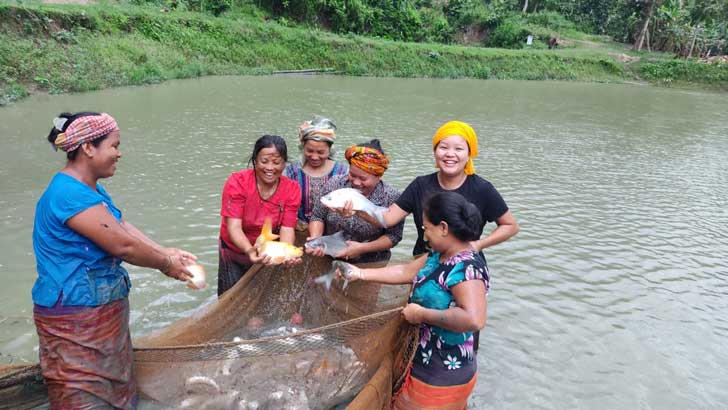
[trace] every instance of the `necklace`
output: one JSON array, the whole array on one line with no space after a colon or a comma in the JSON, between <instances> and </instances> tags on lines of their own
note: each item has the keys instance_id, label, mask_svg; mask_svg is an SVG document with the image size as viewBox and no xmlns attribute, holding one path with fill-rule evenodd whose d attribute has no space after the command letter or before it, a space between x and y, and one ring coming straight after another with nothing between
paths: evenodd
<instances>
[{"instance_id":1,"label":"necklace","mask_svg":"<svg viewBox=\"0 0 728 410\"><path fill-rule=\"evenodd\" d=\"M274 184L272 188L266 191L261 190L261 186L258 182L258 178L256 176L255 182L256 180L256 188L260 198L265 201L266 201L276 192L279 182L280 179L277 179Z\"/></svg>"}]
</instances>

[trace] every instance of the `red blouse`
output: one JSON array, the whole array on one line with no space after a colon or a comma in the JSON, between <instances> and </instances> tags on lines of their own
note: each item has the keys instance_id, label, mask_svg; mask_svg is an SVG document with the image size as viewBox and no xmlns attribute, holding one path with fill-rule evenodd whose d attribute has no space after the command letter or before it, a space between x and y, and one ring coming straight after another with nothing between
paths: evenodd
<instances>
[{"instance_id":1,"label":"red blouse","mask_svg":"<svg viewBox=\"0 0 728 410\"><path fill-rule=\"evenodd\" d=\"M246 169L232 174L227 180L223 189L222 197L220 237L230 249L242 253L233 243L227 230L226 217L241 219L243 231L252 245L260 234L266 218L271 217L273 231L278 232L281 226L294 228L296 224L297 212L301 202L301 191L299 185L294 181L284 176L280 176L280 182L275 192L268 200L264 200L260 197L256 185L254 169Z\"/></svg>"}]
</instances>

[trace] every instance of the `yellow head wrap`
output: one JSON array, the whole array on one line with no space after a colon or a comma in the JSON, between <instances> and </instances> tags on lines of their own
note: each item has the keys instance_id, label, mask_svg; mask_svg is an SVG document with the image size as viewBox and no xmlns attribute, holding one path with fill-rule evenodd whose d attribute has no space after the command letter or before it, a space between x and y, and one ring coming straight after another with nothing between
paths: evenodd
<instances>
[{"instance_id":1,"label":"yellow head wrap","mask_svg":"<svg viewBox=\"0 0 728 410\"><path fill-rule=\"evenodd\" d=\"M465 140L469 148L469 158L464 170L467 175L475 174L475 170L472 158L477 157L478 153L478 146L477 135L471 126L466 123L459 121L450 121L441 126L434 135L432 145L434 150L443 139L453 136L460 136Z\"/></svg>"}]
</instances>

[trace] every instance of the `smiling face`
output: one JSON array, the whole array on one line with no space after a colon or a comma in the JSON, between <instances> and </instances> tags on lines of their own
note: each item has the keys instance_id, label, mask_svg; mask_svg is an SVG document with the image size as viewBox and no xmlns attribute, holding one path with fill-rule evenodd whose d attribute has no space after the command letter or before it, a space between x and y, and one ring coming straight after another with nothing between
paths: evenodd
<instances>
[{"instance_id":1,"label":"smiling face","mask_svg":"<svg viewBox=\"0 0 728 410\"><path fill-rule=\"evenodd\" d=\"M436 165L442 173L449 176L453 176L463 174L469 158L469 147L466 141L462 137L455 135L443 139L439 142L434 151L434 156Z\"/></svg>"},{"instance_id":2,"label":"smiling face","mask_svg":"<svg viewBox=\"0 0 728 410\"><path fill-rule=\"evenodd\" d=\"M275 184L281 175L285 167L286 163L284 159L275 147L275 146L260 149L260 151L254 161L254 166L256 177L259 183L270 185Z\"/></svg>"},{"instance_id":3,"label":"smiling face","mask_svg":"<svg viewBox=\"0 0 728 410\"><path fill-rule=\"evenodd\" d=\"M118 130L113 131L96 146L91 143L86 143L85 149L89 155L91 164L98 179L99 178L107 178L113 176L116 170L116 165L121 156L121 152L119 148L120 144L120 134Z\"/></svg>"},{"instance_id":4,"label":"smiling face","mask_svg":"<svg viewBox=\"0 0 728 410\"><path fill-rule=\"evenodd\" d=\"M448 242L447 236L448 232L447 228L447 224L443 222L437 225L432 224L425 214L423 212L423 222L422 226L424 239L429 245L431 249L437 252L442 252L444 247Z\"/></svg>"},{"instance_id":5,"label":"smiling face","mask_svg":"<svg viewBox=\"0 0 728 410\"><path fill-rule=\"evenodd\" d=\"M351 183L352 187L362 192L365 197L371 194L379 182L381 178L377 176L368 173L361 169L356 166L350 166L348 177L349 182Z\"/></svg>"},{"instance_id":6,"label":"smiling face","mask_svg":"<svg viewBox=\"0 0 728 410\"><path fill-rule=\"evenodd\" d=\"M318 168L324 166L331 153L330 144L324 141L306 140L303 145L303 152L306 164L313 168Z\"/></svg>"}]
</instances>

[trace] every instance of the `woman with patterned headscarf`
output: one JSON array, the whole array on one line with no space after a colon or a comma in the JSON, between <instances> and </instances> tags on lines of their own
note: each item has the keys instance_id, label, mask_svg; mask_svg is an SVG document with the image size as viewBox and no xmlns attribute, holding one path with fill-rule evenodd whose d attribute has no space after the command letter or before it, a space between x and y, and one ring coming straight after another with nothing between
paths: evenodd
<instances>
[{"instance_id":1,"label":"woman with patterned headscarf","mask_svg":"<svg viewBox=\"0 0 728 410\"><path fill-rule=\"evenodd\" d=\"M387 228L376 226L358 218L346 218L330 210L318 201L315 207L309 223L309 233L310 239L343 231L347 247L334 257L341 259L346 259L354 263L385 261L391 257L391 248L401 241L403 232L404 220ZM383 207L388 207L394 203L399 196L399 191L380 180L389 165L389 159L382 149L379 140L375 139L369 142L349 147L344 155L350 165L348 174L333 177L324 185L321 196L342 188L353 188L358 190L374 204ZM308 252L322 257L324 251L320 248L312 249L306 248Z\"/></svg>"},{"instance_id":2,"label":"woman with patterned headscarf","mask_svg":"<svg viewBox=\"0 0 728 410\"><path fill-rule=\"evenodd\" d=\"M319 202L323 185L332 177L346 174L348 170L346 164L332 160L332 147L336 138L336 126L331 120L316 115L313 120L302 123L298 129L298 135L300 147L303 153L302 161L289 164L284 171L285 176L297 182L301 188L301 203L297 217L298 221L297 226L298 230L304 230L313 212L314 205Z\"/></svg>"},{"instance_id":3,"label":"woman with patterned headscarf","mask_svg":"<svg viewBox=\"0 0 728 410\"><path fill-rule=\"evenodd\" d=\"M83 112L75 114L62 113L54 121L48 139L54 148L66 152L67 163L53 178L37 203L34 222L33 241L38 276L32 290L35 323L39 337L40 364L47 388L51 408L104 408L135 409L137 402L136 386L132 370L132 349L129 328L129 276L121 262L157 269L173 279L186 280L191 277L187 265L197 259L194 255L176 248L165 248L153 241L125 219L99 180L113 176L120 157L120 133L115 119L106 113Z\"/></svg>"}]
</instances>

